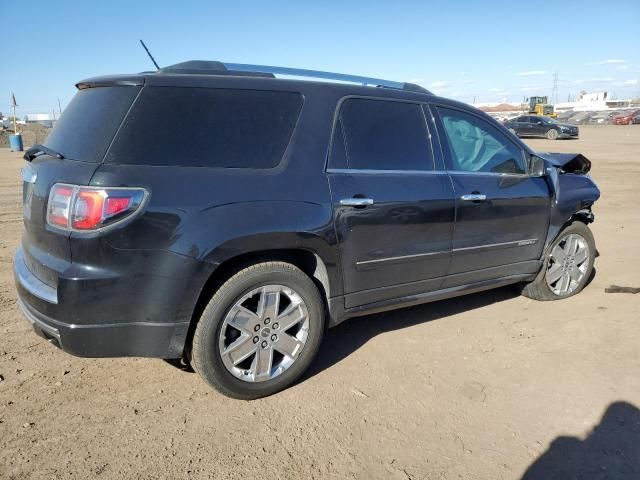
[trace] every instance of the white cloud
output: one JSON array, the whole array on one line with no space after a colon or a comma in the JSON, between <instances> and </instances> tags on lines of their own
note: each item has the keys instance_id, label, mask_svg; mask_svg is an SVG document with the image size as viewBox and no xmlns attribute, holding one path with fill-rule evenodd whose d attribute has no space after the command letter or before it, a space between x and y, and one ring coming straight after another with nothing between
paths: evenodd
<instances>
[{"instance_id":1,"label":"white cloud","mask_svg":"<svg viewBox=\"0 0 640 480\"><path fill-rule=\"evenodd\" d=\"M632 80L627 80L623 81L613 82L612 85L621 87L630 86L634 86L638 84L638 80L634 79L630 79Z\"/></svg>"},{"instance_id":2,"label":"white cloud","mask_svg":"<svg viewBox=\"0 0 640 480\"><path fill-rule=\"evenodd\" d=\"M579 79L571 81L570 83L576 85L574 84L593 83L597 83L610 82L614 80L615 80L615 78L609 77L590 77L592 78Z\"/></svg>"},{"instance_id":3,"label":"white cloud","mask_svg":"<svg viewBox=\"0 0 640 480\"><path fill-rule=\"evenodd\" d=\"M435 81L430 84L429 87L435 89L447 89L450 87L450 83L446 81Z\"/></svg>"},{"instance_id":4,"label":"white cloud","mask_svg":"<svg viewBox=\"0 0 640 480\"><path fill-rule=\"evenodd\" d=\"M473 80L466 80L462 82L462 83L466 85L471 84L476 82Z\"/></svg>"},{"instance_id":5,"label":"white cloud","mask_svg":"<svg viewBox=\"0 0 640 480\"><path fill-rule=\"evenodd\" d=\"M526 87L521 87L520 90L521 91L525 92L532 91L537 89L537 87L533 87L525 86Z\"/></svg>"},{"instance_id":6,"label":"white cloud","mask_svg":"<svg viewBox=\"0 0 640 480\"><path fill-rule=\"evenodd\" d=\"M620 66L619 66L615 69L618 70L625 70L629 69L629 66L625 64Z\"/></svg>"},{"instance_id":7,"label":"white cloud","mask_svg":"<svg viewBox=\"0 0 640 480\"><path fill-rule=\"evenodd\" d=\"M548 73L547 71L541 70L535 70L531 71L527 71L521 72L516 73L516 76L528 76L543 75Z\"/></svg>"},{"instance_id":8,"label":"white cloud","mask_svg":"<svg viewBox=\"0 0 640 480\"><path fill-rule=\"evenodd\" d=\"M606 65L619 64L623 64L627 62L623 59L606 59L595 63L594 65Z\"/></svg>"}]
</instances>

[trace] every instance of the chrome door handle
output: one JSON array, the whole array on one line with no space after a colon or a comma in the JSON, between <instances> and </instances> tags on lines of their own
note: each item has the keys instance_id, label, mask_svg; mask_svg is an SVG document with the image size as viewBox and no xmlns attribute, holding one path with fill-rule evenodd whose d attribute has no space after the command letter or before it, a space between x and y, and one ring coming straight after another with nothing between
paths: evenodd
<instances>
[{"instance_id":1,"label":"chrome door handle","mask_svg":"<svg viewBox=\"0 0 640 480\"><path fill-rule=\"evenodd\" d=\"M482 194L466 194L459 197L464 201L486 201L486 195Z\"/></svg>"},{"instance_id":2,"label":"chrome door handle","mask_svg":"<svg viewBox=\"0 0 640 480\"><path fill-rule=\"evenodd\" d=\"M365 206L369 206L374 204L374 200L369 198L359 198L355 197L353 198L341 199L339 203L343 206L360 207Z\"/></svg>"}]
</instances>

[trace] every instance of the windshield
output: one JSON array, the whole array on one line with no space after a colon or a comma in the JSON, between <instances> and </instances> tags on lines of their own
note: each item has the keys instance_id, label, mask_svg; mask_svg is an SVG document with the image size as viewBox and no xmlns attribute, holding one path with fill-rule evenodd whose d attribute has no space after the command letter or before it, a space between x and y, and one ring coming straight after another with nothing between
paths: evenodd
<instances>
[{"instance_id":1,"label":"windshield","mask_svg":"<svg viewBox=\"0 0 640 480\"><path fill-rule=\"evenodd\" d=\"M102 161L107 149L139 90L139 87L124 86L90 88L78 91L63 113L43 145L70 159L88 162L97 163Z\"/></svg>"}]
</instances>

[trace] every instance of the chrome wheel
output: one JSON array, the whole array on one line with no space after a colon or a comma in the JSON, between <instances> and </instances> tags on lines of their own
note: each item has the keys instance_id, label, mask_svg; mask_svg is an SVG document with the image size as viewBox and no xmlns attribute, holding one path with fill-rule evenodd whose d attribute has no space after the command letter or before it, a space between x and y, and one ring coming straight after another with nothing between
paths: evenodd
<instances>
[{"instance_id":1,"label":"chrome wheel","mask_svg":"<svg viewBox=\"0 0 640 480\"><path fill-rule=\"evenodd\" d=\"M571 294L579 287L584 278L589 267L589 262L591 253L587 241L580 235L572 233L563 238L551 251L546 273L546 282L550 289L555 295L564 296Z\"/></svg>"},{"instance_id":2,"label":"chrome wheel","mask_svg":"<svg viewBox=\"0 0 640 480\"><path fill-rule=\"evenodd\" d=\"M307 307L299 294L292 289L282 285L268 285L254 289L239 299L231 308L226 315L220 331L219 349L223 363L229 372L239 379L249 382L260 382L273 379L288 369L296 361L303 349L307 340L309 327L309 316Z\"/></svg>"}]
</instances>

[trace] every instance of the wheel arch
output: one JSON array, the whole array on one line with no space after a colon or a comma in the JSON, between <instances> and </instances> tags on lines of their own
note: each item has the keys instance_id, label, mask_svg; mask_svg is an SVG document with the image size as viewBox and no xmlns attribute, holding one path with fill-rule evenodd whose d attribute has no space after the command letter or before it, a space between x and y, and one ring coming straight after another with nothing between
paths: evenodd
<instances>
[{"instance_id":1,"label":"wheel arch","mask_svg":"<svg viewBox=\"0 0 640 480\"><path fill-rule=\"evenodd\" d=\"M184 355L189 358L192 339L199 318L216 290L237 272L253 264L269 261L280 261L289 263L299 268L312 279L319 291L324 303L325 311L328 316L329 308L329 298L340 293L342 286L341 282L333 281L331 277L330 268L320 254L312 249L297 247L285 247L281 248L269 248L247 251L229 256L220 262L214 269L202 287L194 306L184 347Z\"/></svg>"}]
</instances>

